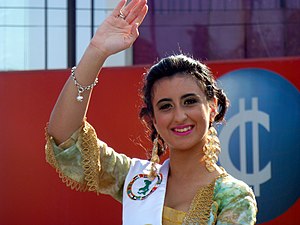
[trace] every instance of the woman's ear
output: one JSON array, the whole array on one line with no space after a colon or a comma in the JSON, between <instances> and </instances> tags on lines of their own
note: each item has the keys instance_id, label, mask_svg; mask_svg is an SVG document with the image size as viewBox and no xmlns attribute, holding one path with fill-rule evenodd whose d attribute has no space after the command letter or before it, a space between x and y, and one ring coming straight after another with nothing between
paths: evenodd
<instances>
[{"instance_id":1,"label":"woman's ear","mask_svg":"<svg viewBox=\"0 0 300 225\"><path fill-rule=\"evenodd\" d=\"M217 111L217 102L218 100L215 96L214 98L210 100L209 105L209 106L212 112L213 110L214 112Z\"/></svg>"},{"instance_id":2,"label":"woman's ear","mask_svg":"<svg viewBox=\"0 0 300 225\"><path fill-rule=\"evenodd\" d=\"M156 130L157 130L157 122L154 115L152 115L151 118L153 124Z\"/></svg>"}]
</instances>

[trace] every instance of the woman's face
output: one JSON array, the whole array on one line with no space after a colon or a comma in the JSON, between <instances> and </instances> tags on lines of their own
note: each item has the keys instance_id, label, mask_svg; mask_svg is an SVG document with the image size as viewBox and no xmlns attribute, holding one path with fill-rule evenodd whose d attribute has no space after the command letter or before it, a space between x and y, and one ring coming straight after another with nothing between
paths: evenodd
<instances>
[{"instance_id":1,"label":"woman's face","mask_svg":"<svg viewBox=\"0 0 300 225\"><path fill-rule=\"evenodd\" d=\"M154 113L153 122L156 129L160 135L164 140L171 150L185 150L192 149L197 150L202 149L205 141L205 136L208 129L210 120L215 108L216 101L208 102L204 93L200 87L198 86L193 77L183 76L182 74L178 74L171 77L166 77L159 80L153 85L153 99L152 101Z\"/></svg>"}]
</instances>

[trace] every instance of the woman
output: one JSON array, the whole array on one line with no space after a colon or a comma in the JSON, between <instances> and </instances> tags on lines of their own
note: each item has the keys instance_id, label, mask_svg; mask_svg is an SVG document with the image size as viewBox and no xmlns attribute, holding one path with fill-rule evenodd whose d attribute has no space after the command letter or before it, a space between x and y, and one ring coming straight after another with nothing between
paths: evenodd
<instances>
[{"instance_id":1,"label":"woman","mask_svg":"<svg viewBox=\"0 0 300 225\"><path fill-rule=\"evenodd\" d=\"M218 154L220 150L219 143L213 125L217 122L221 122L227 109L227 99L222 90L218 88L208 68L199 62L189 57L183 55L171 56L161 60L149 70L145 78L143 93L144 106L141 110L140 116L150 130L153 143L152 157L150 161L130 158L116 152L98 139L93 128L85 119L92 88L97 84L97 75L106 59L111 55L121 51L131 46L138 36L138 26L143 20L147 12L147 5L146 0L133 0L126 6L126 0L122 0L110 15L98 29L86 50L77 68L73 68L70 77L66 83L52 112L47 130L47 139L46 152L47 160L62 176L65 183L73 189L108 194L123 203L123 225L156 224L254 224L256 220L256 204L254 196L250 188L244 183L232 177L216 164ZM163 154L167 147L170 152L169 158L162 165L158 164L159 156Z\"/></svg>"}]
</instances>

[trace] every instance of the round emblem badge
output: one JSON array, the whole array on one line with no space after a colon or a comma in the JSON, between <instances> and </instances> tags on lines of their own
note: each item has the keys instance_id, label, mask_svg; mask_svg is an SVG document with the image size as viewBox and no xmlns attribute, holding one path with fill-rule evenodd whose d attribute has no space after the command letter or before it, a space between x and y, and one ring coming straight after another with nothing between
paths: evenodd
<instances>
[{"instance_id":1,"label":"round emblem badge","mask_svg":"<svg viewBox=\"0 0 300 225\"><path fill-rule=\"evenodd\" d=\"M226 117L226 124L219 133L222 150L220 157L220 163L230 174L252 186L257 199L259 211L257 219L259 223L270 221L286 212L291 207L295 204L299 198L299 193L300 179L299 181L300 137L299 129L300 119L300 92L295 86L282 76L271 71L259 68L246 68L230 72L221 77L219 81L230 99L231 104Z\"/></svg>"},{"instance_id":2,"label":"round emblem badge","mask_svg":"<svg viewBox=\"0 0 300 225\"><path fill-rule=\"evenodd\" d=\"M160 172L153 180L150 179L147 174L139 174L133 177L133 178L129 183L127 187L127 196L133 200L143 200L145 199L156 190L161 183L163 178L163 176Z\"/></svg>"}]
</instances>

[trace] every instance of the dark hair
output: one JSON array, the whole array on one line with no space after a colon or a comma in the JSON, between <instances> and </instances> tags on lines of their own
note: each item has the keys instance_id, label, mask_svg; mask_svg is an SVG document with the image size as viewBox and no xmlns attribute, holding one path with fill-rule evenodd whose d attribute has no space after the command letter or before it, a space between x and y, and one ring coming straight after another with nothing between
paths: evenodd
<instances>
[{"instance_id":1,"label":"dark hair","mask_svg":"<svg viewBox=\"0 0 300 225\"><path fill-rule=\"evenodd\" d=\"M217 87L216 81L213 76L209 68L204 64L192 58L182 54L178 55L173 55L162 59L157 63L153 65L145 75L144 79L144 83L141 95L144 105L141 109L139 115L141 119L149 130L150 135L150 139L153 141L158 135L153 123L152 119L153 115L153 107L152 105L153 93L152 89L155 82L165 77L171 77L178 73L188 76L194 77L196 82L198 82L199 87L203 88L208 101L216 97L217 99L218 113L215 117L214 122L222 122L224 118L226 111L228 107L228 100L223 90ZM164 141L160 140L158 148L158 156L162 155L164 152Z\"/></svg>"}]
</instances>

